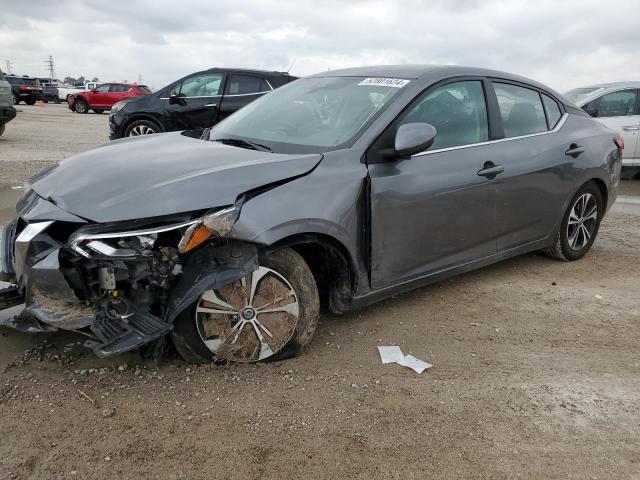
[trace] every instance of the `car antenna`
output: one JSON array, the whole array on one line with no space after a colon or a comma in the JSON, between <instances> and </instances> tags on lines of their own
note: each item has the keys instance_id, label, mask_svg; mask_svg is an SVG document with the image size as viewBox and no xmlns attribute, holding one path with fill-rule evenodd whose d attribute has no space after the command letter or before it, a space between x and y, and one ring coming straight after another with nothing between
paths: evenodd
<instances>
[{"instance_id":1,"label":"car antenna","mask_svg":"<svg viewBox=\"0 0 640 480\"><path fill-rule=\"evenodd\" d=\"M286 73L289 74L291 69L292 69L297 59L298 58L294 58L291 64L287 70Z\"/></svg>"}]
</instances>

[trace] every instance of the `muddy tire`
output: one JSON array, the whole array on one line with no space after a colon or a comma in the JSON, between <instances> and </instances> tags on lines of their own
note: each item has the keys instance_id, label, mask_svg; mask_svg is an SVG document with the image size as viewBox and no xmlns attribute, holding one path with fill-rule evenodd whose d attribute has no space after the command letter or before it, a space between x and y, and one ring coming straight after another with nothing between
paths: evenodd
<instances>
[{"instance_id":1,"label":"muddy tire","mask_svg":"<svg viewBox=\"0 0 640 480\"><path fill-rule=\"evenodd\" d=\"M159 133L163 131L156 123L149 120L136 120L127 126L124 136L127 137L141 136Z\"/></svg>"},{"instance_id":2,"label":"muddy tire","mask_svg":"<svg viewBox=\"0 0 640 480\"><path fill-rule=\"evenodd\" d=\"M319 294L312 272L302 257L290 248L285 248L267 255L260 255L258 269L239 281L205 293L177 317L172 337L177 351L189 363L277 361L292 357L310 342L317 325L319 313Z\"/></svg>"},{"instance_id":3,"label":"muddy tire","mask_svg":"<svg viewBox=\"0 0 640 480\"><path fill-rule=\"evenodd\" d=\"M74 109L76 113L86 114L88 111L88 105L85 101L81 99L77 99L74 105Z\"/></svg>"},{"instance_id":4,"label":"muddy tire","mask_svg":"<svg viewBox=\"0 0 640 480\"><path fill-rule=\"evenodd\" d=\"M604 212L604 201L599 188L594 182L590 181L583 185L572 199L565 213L553 246L543 251L549 257L564 261L573 261L582 258L590 249L596 238Z\"/></svg>"}]
</instances>

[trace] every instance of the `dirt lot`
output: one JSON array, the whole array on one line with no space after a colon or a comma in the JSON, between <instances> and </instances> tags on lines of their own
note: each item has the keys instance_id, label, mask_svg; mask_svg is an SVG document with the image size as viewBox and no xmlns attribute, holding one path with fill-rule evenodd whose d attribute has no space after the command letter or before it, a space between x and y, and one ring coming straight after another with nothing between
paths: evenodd
<instances>
[{"instance_id":1,"label":"dirt lot","mask_svg":"<svg viewBox=\"0 0 640 480\"><path fill-rule=\"evenodd\" d=\"M70 333L31 337L0 328L0 479L144 478L225 479L270 478L381 478L406 479L445 478L640 478L640 224L639 216L614 212L605 219L593 251L580 262L562 263L536 255L527 255L342 316L323 314L314 342L298 359L269 365L188 366L173 356L158 366L134 354L110 360L99 360L77 343L83 339ZM59 108L65 123L48 115L59 107L44 107L39 135L50 140L20 148L10 135L35 117L21 116L0 142L11 141L11 153L1 166L12 165L17 180L22 180L24 159L33 157L44 163L85 147L81 144L61 145L64 138L106 139L106 115L74 115ZM397 365L381 365L376 345L395 344L434 366L421 375ZM628 195L638 190L637 182L624 184Z\"/></svg>"}]
</instances>

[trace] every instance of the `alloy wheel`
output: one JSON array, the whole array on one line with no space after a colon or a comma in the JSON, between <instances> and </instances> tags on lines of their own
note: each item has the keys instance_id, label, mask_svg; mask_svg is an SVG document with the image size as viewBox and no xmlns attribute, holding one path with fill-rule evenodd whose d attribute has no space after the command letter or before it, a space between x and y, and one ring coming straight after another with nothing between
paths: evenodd
<instances>
[{"instance_id":1,"label":"alloy wheel","mask_svg":"<svg viewBox=\"0 0 640 480\"><path fill-rule=\"evenodd\" d=\"M593 234L597 224L598 214L598 205L594 196L590 193L583 193L575 202L570 212L567 224L567 237L569 246L572 250L577 251L582 250L589 242Z\"/></svg>"},{"instance_id":2,"label":"alloy wheel","mask_svg":"<svg viewBox=\"0 0 640 480\"><path fill-rule=\"evenodd\" d=\"M300 315L300 307L297 295L288 280L274 270L262 266L237 282L225 286L217 290L210 290L201 295L196 308L196 324L199 335L206 346L217 359L241 362L265 360L279 352L290 340L298 324Z\"/></svg>"},{"instance_id":3,"label":"alloy wheel","mask_svg":"<svg viewBox=\"0 0 640 480\"><path fill-rule=\"evenodd\" d=\"M156 133L154 129L146 125L136 125L136 126L132 128L129 134L129 136L137 136L154 134Z\"/></svg>"}]
</instances>

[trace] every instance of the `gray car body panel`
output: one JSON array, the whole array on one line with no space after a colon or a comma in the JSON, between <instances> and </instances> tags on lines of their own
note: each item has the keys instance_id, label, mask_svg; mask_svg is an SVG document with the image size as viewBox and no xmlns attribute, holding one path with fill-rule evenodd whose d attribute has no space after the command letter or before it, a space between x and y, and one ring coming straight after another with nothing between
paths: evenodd
<instances>
[{"instance_id":1,"label":"gray car body panel","mask_svg":"<svg viewBox=\"0 0 640 480\"><path fill-rule=\"evenodd\" d=\"M341 306L340 311L365 305L376 300L525 252L552 245L566 207L580 186L594 178L606 190L608 207L614 202L621 162L613 139L616 133L572 108L562 96L535 82L501 72L460 67L386 66L328 72L317 76L400 77L412 80L349 148L316 154L282 155L249 150L191 138L174 133L117 141L77 156L34 178L32 188L43 198L76 216L96 222L117 222L231 205L241 195L250 191L229 237L269 248L295 243L303 237L331 241L349 260L353 277L350 304ZM500 139L443 151L431 151L382 163L366 162L371 146L417 95L441 81L471 76L510 80L544 90L567 107L561 124L553 131L509 139ZM493 179L476 175L488 160L505 166L504 172ZM586 152L575 158L564 154L573 143L584 147ZM45 220L47 209L41 208L37 220Z\"/></svg>"}]
</instances>

